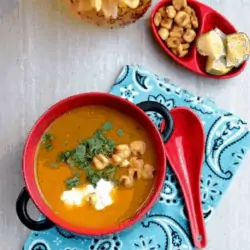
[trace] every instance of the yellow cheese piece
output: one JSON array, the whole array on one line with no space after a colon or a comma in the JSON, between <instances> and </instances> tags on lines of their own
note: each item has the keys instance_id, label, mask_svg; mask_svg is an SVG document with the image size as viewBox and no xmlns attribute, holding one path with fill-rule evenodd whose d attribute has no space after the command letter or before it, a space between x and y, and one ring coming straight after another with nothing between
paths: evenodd
<instances>
[{"instance_id":1,"label":"yellow cheese piece","mask_svg":"<svg viewBox=\"0 0 250 250\"><path fill-rule=\"evenodd\" d=\"M221 38L223 42L225 49L226 47L227 39L227 35L220 30L221 29L215 28L214 30Z\"/></svg>"},{"instance_id":2,"label":"yellow cheese piece","mask_svg":"<svg viewBox=\"0 0 250 250\"><path fill-rule=\"evenodd\" d=\"M217 60L210 57L208 57L206 65L206 71L208 74L217 75L224 75L228 73L232 68L233 67L227 67L226 65L226 61L225 57L221 57L221 58Z\"/></svg>"},{"instance_id":3,"label":"yellow cheese piece","mask_svg":"<svg viewBox=\"0 0 250 250\"><path fill-rule=\"evenodd\" d=\"M218 59L221 57L226 55L225 48L223 41L220 35L216 31L212 30L202 35L198 38L196 46L199 53L204 56L208 56L212 58L217 60Z\"/></svg>"},{"instance_id":4,"label":"yellow cheese piece","mask_svg":"<svg viewBox=\"0 0 250 250\"><path fill-rule=\"evenodd\" d=\"M244 61L248 60L250 52L250 42L248 37L245 33L241 32L237 32L239 33L234 33L227 36L227 50L226 65L229 67L237 67L241 65Z\"/></svg>"}]
</instances>

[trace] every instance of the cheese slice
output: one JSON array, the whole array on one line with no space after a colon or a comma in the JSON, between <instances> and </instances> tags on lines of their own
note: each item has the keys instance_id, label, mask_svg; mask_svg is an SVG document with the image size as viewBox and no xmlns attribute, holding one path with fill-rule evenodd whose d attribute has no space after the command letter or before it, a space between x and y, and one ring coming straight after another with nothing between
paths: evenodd
<instances>
[{"instance_id":1,"label":"cheese slice","mask_svg":"<svg viewBox=\"0 0 250 250\"><path fill-rule=\"evenodd\" d=\"M241 65L244 61L248 60L250 52L250 42L248 37L245 33L241 32L237 32L239 33L234 33L227 36L227 52L226 63L227 67L237 67Z\"/></svg>"},{"instance_id":2,"label":"cheese slice","mask_svg":"<svg viewBox=\"0 0 250 250\"><path fill-rule=\"evenodd\" d=\"M226 65L226 61L225 57L220 57L222 58L218 59L217 60L210 57L208 57L206 65L206 71L208 74L217 75L224 75L228 73L233 68L231 67L227 67Z\"/></svg>"},{"instance_id":3,"label":"cheese slice","mask_svg":"<svg viewBox=\"0 0 250 250\"><path fill-rule=\"evenodd\" d=\"M226 55L225 47L221 36L214 30L212 30L202 35L198 38L196 46L198 51L201 55L210 57L217 60L218 59L221 57Z\"/></svg>"},{"instance_id":4,"label":"cheese slice","mask_svg":"<svg viewBox=\"0 0 250 250\"><path fill-rule=\"evenodd\" d=\"M227 35L220 30L221 29L215 28L214 30L221 38L226 49L227 38Z\"/></svg>"}]
</instances>

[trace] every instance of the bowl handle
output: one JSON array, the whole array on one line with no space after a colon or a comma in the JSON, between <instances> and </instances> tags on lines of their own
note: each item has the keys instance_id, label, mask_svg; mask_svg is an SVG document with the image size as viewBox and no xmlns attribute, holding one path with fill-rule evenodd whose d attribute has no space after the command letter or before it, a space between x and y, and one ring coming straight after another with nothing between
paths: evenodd
<instances>
[{"instance_id":1,"label":"bowl handle","mask_svg":"<svg viewBox=\"0 0 250 250\"><path fill-rule=\"evenodd\" d=\"M30 198L30 196L26 188L24 187L20 193L17 199L16 204L16 212L20 220L25 226L31 230L37 231L41 231L49 229L53 227L54 225L51 221L46 218L42 220L38 221L33 220L29 215L27 209L28 202Z\"/></svg>"},{"instance_id":2,"label":"bowl handle","mask_svg":"<svg viewBox=\"0 0 250 250\"><path fill-rule=\"evenodd\" d=\"M160 131L161 134L164 142L165 143L169 140L172 134L174 125L173 119L171 115L169 110L163 105L157 102L151 101L146 101L138 104L136 105L140 108L145 112L147 112L152 111L160 114L165 122L166 126L164 127L163 131Z\"/></svg>"}]
</instances>

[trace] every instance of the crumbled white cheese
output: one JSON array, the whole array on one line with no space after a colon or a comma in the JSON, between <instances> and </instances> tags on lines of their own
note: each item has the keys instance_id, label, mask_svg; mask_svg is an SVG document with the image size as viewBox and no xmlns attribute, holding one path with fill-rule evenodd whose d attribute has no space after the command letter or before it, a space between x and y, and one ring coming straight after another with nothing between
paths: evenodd
<instances>
[{"instance_id":1,"label":"crumbled white cheese","mask_svg":"<svg viewBox=\"0 0 250 250\"><path fill-rule=\"evenodd\" d=\"M97 185L94 192L97 196L97 202L95 207L97 210L101 210L108 206L112 204L113 202L111 195L111 191L113 190L114 186L114 185L112 182L101 179L97 184Z\"/></svg>"},{"instance_id":2,"label":"crumbled white cheese","mask_svg":"<svg viewBox=\"0 0 250 250\"><path fill-rule=\"evenodd\" d=\"M64 191L61 197L61 200L71 206L78 206L82 205L84 197L85 197L89 194L94 192L94 189L92 185L88 185L83 188L73 188L70 190Z\"/></svg>"},{"instance_id":3,"label":"crumbled white cheese","mask_svg":"<svg viewBox=\"0 0 250 250\"><path fill-rule=\"evenodd\" d=\"M101 210L110 205L114 202L111 196L111 192L114 188L114 184L112 182L102 179L98 181L96 188L89 184L81 188L73 188L70 190L64 191L61 197L61 200L68 205L73 206L82 206L87 195L92 194L92 193L96 194L97 200L95 205L95 209L97 210Z\"/></svg>"}]
</instances>

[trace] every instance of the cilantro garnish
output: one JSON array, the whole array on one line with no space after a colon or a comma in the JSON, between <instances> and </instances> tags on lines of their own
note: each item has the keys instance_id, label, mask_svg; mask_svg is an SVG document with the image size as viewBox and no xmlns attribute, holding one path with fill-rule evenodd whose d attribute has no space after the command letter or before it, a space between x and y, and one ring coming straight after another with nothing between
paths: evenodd
<instances>
[{"instance_id":1,"label":"cilantro garnish","mask_svg":"<svg viewBox=\"0 0 250 250\"><path fill-rule=\"evenodd\" d=\"M87 181L93 185L95 187L100 179L111 180L113 181L115 173L117 168L114 166L110 165L108 166L102 170L99 171L91 169L91 168L86 169L86 171Z\"/></svg>"},{"instance_id":2,"label":"cilantro garnish","mask_svg":"<svg viewBox=\"0 0 250 250\"><path fill-rule=\"evenodd\" d=\"M56 139L49 133L45 133L42 138L42 143L45 149L49 151L53 149L53 147L52 142Z\"/></svg>"},{"instance_id":3,"label":"cilantro garnish","mask_svg":"<svg viewBox=\"0 0 250 250\"><path fill-rule=\"evenodd\" d=\"M66 184L68 188L72 188L80 185L80 183L79 174L77 173L76 172L72 178L68 178L66 181Z\"/></svg>"},{"instance_id":4,"label":"cilantro garnish","mask_svg":"<svg viewBox=\"0 0 250 250\"><path fill-rule=\"evenodd\" d=\"M95 187L97 183L100 179L112 180L116 171L116 167L111 165L100 171L92 168L91 166L94 156L98 154L102 154L108 157L110 157L114 151L115 146L115 142L104 135L104 132L112 129L112 125L110 122L106 122L102 127L102 129L95 132L93 136L85 140L80 140L76 148L69 150L63 152L58 155L58 160L66 164L73 169L85 170L86 174L87 181ZM75 186L81 185L79 177L74 175L72 178L67 179L66 183L68 188L77 187Z\"/></svg>"},{"instance_id":5,"label":"cilantro garnish","mask_svg":"<svg viewBox=\"0 0 250 250\"><path fill-rule=\"evenodd\" d=\"M123 130L119 129L118 128L117 133L119 136L123 136L124 134Z\"/></svg>"},{"instance_id":6,"label":"cilantro garnish","mask_svg":"<svg viewBox=\"0 0 250 250\"><path fill-rule=\"evenodd\" d=\"M108 131L112 129L112 123L109 121L108 121L104 123L102 127L102 131Z\"/></svg>"}]
</instances>

